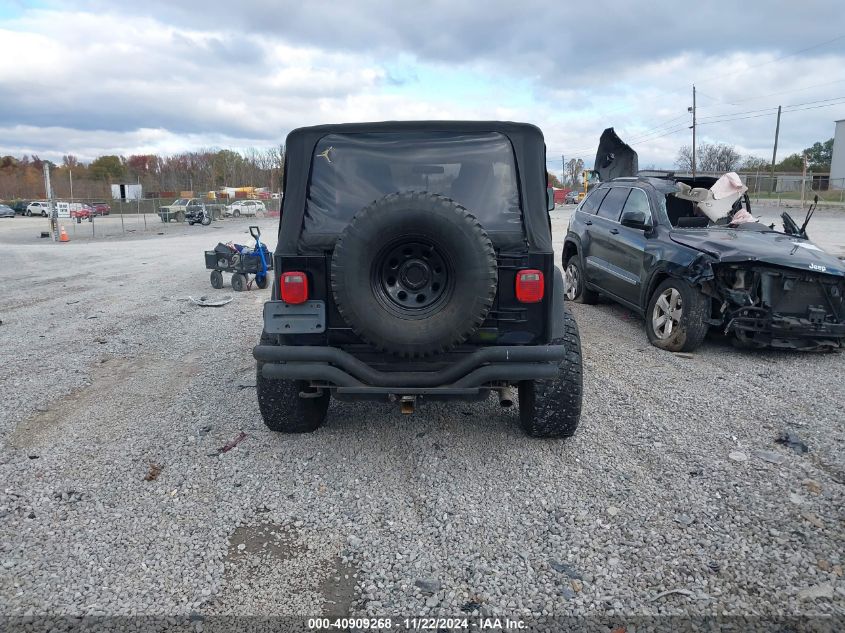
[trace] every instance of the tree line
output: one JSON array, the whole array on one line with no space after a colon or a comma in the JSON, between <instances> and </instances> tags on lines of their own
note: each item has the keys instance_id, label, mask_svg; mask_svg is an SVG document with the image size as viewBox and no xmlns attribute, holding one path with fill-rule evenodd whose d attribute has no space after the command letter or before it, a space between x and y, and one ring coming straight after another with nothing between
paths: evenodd
<instances>
[{"instance_id":1,"label":"tree line","mask_svg":"<svg viewBox=\"0 0 845 633\"><path fill-rule=\"evenodd\" d=\"M744 171L748 172L767 171L771 169L771 160L751 155L742 156L734 146L721 143L710 143L704 142L696 146L696 169L700 172L724 173L730 171ZM782 172L800 172L803 168L803 155L807 156L809 170L823 173L829 171L831 162L833 147L833 138L826 141L815 143L801 153L793 153L775 164L775 170ZM562 179L549 172L548 182L556 187L583 187L582 173L586 167L582 158L573 158L565 163ZM674 166L683 171L692 171L692 147L684 144L679 150Z\"/></svg>"},{"instance_id":2,"label":"tree line","mask_svg":"<svg viewBox=\"0 0 845 633\"><path fill-rule=\"evenodd\" d=\"M216 190L224 186L233 187L247 186L266 187L275 192L282 189L285 149L283 145L264 149L251 148L241 152L225 149L214 149L180 153L170 156L147 154L125 156L103 155L86 164L73 155L64 155L60 164L41 159L37 155L11 156L0 157L0 200L45 198L43 167L46 162L51 167L51 181L55 198L107 198L111 196L110 185L122 183L141 184L145 195L186 190L201 192Z\"/></svg>"},{"instance_id":3,"label":"tree line","mask_svg":"<svg viewBox=\"0 0 845 633\"><path fill-rule=\"evenodd\" d=\"M756 171L771 170L771 160L751 155L741 156L733 146L720 143L705 143L696 146L696 169L701 172ZM834 138L821 142L817 142L802 152L790 154L774 165L776 172L802 172L804 163L803 155L807 157L808 169L817 172L829 172L832 156ZM679 149L675 164L682 171L692 171L692 148L688 145L684 145Z\"/></svg>"}]
</instances>

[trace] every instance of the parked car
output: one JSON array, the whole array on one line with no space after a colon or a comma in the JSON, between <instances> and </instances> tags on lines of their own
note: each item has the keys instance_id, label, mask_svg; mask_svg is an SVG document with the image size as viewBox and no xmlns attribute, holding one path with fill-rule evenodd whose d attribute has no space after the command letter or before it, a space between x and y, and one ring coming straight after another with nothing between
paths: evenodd
<instances>
[{"instance_id":1,"label":"parked car","mask_svg":"<svg viewBox=\"0 0 845 633\"><path fill-rule=\"evenodd\" d=\"M263 201L257 200L239 200L226 206L224 212L226 216L238 217L242 215L247 216L256 216L259 212L266 213L266 207Z\"/></svg>"},{"instance_id":2,"label":"parked car","mask_svg":"<svg viewBox=\"0 0 845 633\"><path fill-rule=\"evenodd\" d=\"M95 201L88 204L92 209L96 216L100 216L109 215L111 209L110 205L103 201Z\"/></svg>"},{"instance_id":3,"label":"parked car","mask_svg":"<svg viewBox=\"0 0 845 633\"><path fill-rule=\"evenodd\" d=\"M200 200L195 198L179 198L170 204L161 206L158 213L162 222L169 222L175 220L180 223L184 221L185 214L189 206L192 210L199 207L203 204Z\"/></svg>"},{"instance_id":4,"label":"parked car","mask_svg":"<svg viewBox=\"0 0 845 633\"><path fill-rule=\"evenodd\" d=\"M257 399L264 422L272 431L312 432L324 422L330 399L366 399L399 404L403 412L412 414L418 399L483 399L494 391L505 408L519 399L519 420L524 431L535 438L572 436L579 424L582 396L581 348L577 325L565 306L563 280L555 265L549 214L555 201L547 194L543 134L533 125L509 122L410 122L316 126L292 131L287 139L286 188L274 261L277 278L264 309L264 329L253 354L257 361Z\"/></svg>"},{"instance_id":5,"label":"parked car","mask_svg":"<svg viewBox=\"0 0 845 633\"><path fill-rule=\"evenodd\" d=\"M28 204L26 208L26 216L40 215L44 217L47 217L49 213L49 203L46 201L33 201Z\"/></svg>"},{"instance_id":6,"label":"parked car","mask_svg":"<svg viewBox=\"0 0 845 633\"><path fill-rule=\"evenodd\" d=\"M575 190L570 190L565 194L564 199L564 204L573 204L578 203L579 191Z\"/></svg>"},{"instance_id":7,"label":"parked car","mask_svg":"<svg viewBox=\"0 0 845 633\"><path fill-rule=\"evenodd\" d=\"M76 206L76 205L69 211L71 219L85 219L91 221L96 214L94 210L91 206L84 204Z\"/></svg>"},{"instance_id":8,"label":"parked car","mask_svg":"<svg viewBox=\"0 0 845 633\"><path fill-rule=\"evenodd\" d=\"M745 189L737 177L736 200L726 196L725 218L714 215L707 201L716 177L640 177L628 175L637 171L636 153L614 135L604 133L595 165L603 182L590 192L571 217L564 245L563 256L568 300L593 304L600 293L642 315L651 344L670 351L691 351L700 345L711 326L734 337L740 346L800 349L830 349L842 347L845 340L845 263L810 242L805 231L813 209L800 228L787 212L782 214L783 231L754 221Z\"/></svg>"},{"instance_id":9,"label":"parked car","mask_svg":"<svg viewBox=\"0 0 845 633\"><path fill-rule=\"evenodd\" d=\"M9 206L4 204L0 204L0 217L13 217L16 215L14 209Z\"/></svg>"},{"instance_id":10,"label":"parked car","mask_svg":"<svg viewBox=\"0 0 845 633\"><path fill-rule=\"evenodd\" d=\"M16 200L9 205L12 207L16 214L25 215L28 206L30 202L29 200Z\"/></svg>"}]
</instances>

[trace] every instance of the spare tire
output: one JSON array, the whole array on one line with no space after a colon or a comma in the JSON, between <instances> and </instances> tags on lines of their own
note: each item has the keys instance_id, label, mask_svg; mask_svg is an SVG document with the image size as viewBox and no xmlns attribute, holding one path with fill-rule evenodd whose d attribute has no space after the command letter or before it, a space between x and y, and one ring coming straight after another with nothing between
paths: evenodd
<instances>
[{"instance_id":1,"label":"spare tire","mask_svg":"<svg viewBox=\"0 0 845 633\"><path fill-rule=\"evenodd\" d=\"M372 203L356 214L336 243L331 263L331 287L338 311L353 331L365 341L381 350L408 358L428 356L444 352L466 340L483 322L493 304L497 287L497 262L492 243L477 219L466 209L449 198L431 193L408 192L390 194Z\"/></svg>"}]
</instances>

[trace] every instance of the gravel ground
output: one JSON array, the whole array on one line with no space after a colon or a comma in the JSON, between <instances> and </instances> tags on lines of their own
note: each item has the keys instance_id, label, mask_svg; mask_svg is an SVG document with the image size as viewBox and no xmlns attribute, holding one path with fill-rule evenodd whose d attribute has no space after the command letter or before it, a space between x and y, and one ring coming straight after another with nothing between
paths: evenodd
<instances>
[{"instance_id":1,"label":"gravel ground","mask_svg":"<svg viewBox=\"0 0 845 633\"><path fill-rule=\"evenodd\" d=\"M617 305L572 306L582 333L585 372L584 412L579 433L567 441L539 441L522 436L513 410L502 410L494 399L478 404L421 405L412 417L378 404L332 403L325 426L310 436L281 436L265 430L256 406L251 348L257 341L265 291L238 293L211 290L200 252L221 240L249 241L245 221L184 228L159 236L54 245L29 237L4 246L0 373L4 393L0 419L0 615L372 614L376 615L717 615L845 614L845 441L842 355L739 351L714 338L689 358L651 348L639 318ZM235 301L221 308L197 308L184 298L230 295ZM810 446L800 455L774 441L786 429ZM562 241L566 210L555 212L556 238ZM218 452L242 431L247 435L232 451ZM261 220L272 247L275 221ZM845 220L833 225L845 236Z\"/></svg>"}]
</instances>

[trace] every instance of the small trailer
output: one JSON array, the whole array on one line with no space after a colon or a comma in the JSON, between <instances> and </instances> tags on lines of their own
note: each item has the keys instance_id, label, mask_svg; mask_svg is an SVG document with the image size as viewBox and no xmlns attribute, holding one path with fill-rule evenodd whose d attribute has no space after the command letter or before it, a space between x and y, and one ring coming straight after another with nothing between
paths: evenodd
<instances>
[{"instance_id":1,"label":"small trailer","mask_svg":"<svg viewBox=\"0 0 845 633\"><path fill-rule=\"evenodd\" d=\"M206 268L211 270L210 278L211 286L217 290L223 287L223 272L232 273L231 282L233 291L242 291L250 288L253 281L259 289L265 289L269 284L268 271L272 270L272 254L260 240L260 230L258 226L249 226L249 232L255 240L255 246L252 250L246 247L234 248L219 243L215 250L205 251L205 258ZM253 280L248 279L250 275L254 275Z\"/></svg>"}]
</instances>

